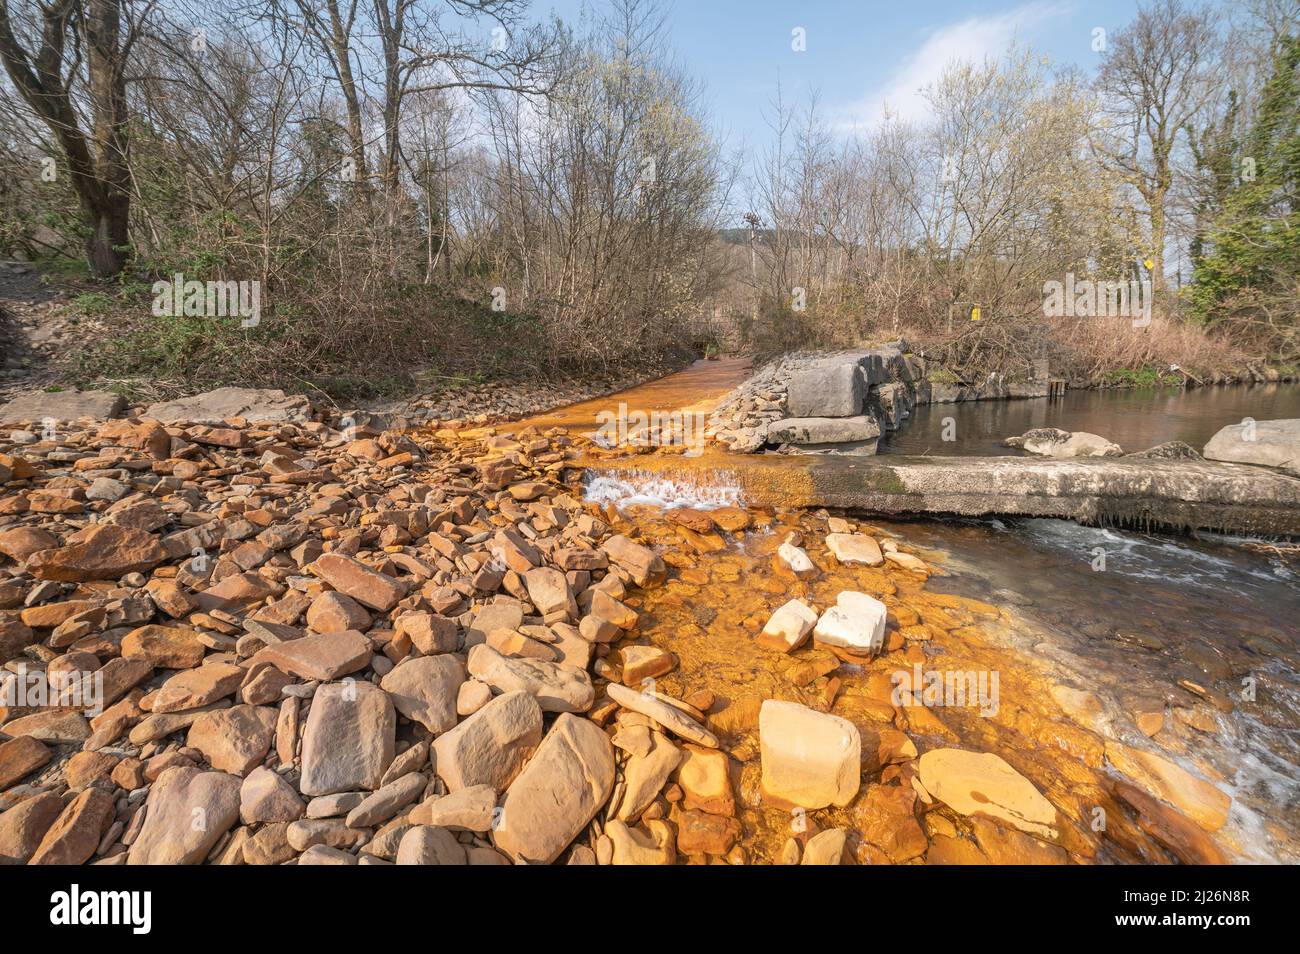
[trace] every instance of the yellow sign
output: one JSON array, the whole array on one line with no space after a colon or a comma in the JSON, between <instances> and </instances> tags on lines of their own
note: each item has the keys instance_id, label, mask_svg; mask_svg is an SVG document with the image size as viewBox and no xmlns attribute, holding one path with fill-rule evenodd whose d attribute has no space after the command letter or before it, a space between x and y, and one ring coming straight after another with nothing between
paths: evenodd
<instances>
[{"instance_id":1,"label":"yellow sign","mask_svg":"<svg viewBox=\"0 0 1300 954\"><path fill-rule=\"evenodd\" d=\"M1144 265L1148 271L1152 270L1154 266L1153 260L1149 258L1144 259Z\"/></svg>"},{"instance_id":2,"label":"yellow sign","mask_svg":"<svg viewBox=\"0 0 1300 954\"><path fill-rule=\"evenodd\" d=\"M970 310L970 321L976 321L980 320L981 314L981 308L977 305L973 305Z\"/></svg>"}]
</instances>

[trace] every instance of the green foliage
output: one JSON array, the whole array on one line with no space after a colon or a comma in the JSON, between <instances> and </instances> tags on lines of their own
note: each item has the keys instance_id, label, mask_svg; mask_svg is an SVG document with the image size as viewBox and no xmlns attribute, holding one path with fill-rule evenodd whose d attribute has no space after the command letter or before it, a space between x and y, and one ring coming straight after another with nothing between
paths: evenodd
<instances>
[{"instance_id":1,"label":"green foliage","mask_svg":"<svg viewBox=\"0 0 1300 954\"><path fill-rule=\"evenodd\" d=\"M1266 316L1271 325L1281 321L1293 330L1300 319L1300 303L1295 298L1300 285L1300 37L1286 37L1278 44L1270 77L1264 88L1255 120L1234 156L1237 169L1254 164L1254 178L1239 174L1222 199L1222 206L1204 243L1208 248L1198 258L1189 294L1194 316L1208 324L1231 318L1235 312ZM1224 175L1222 154L1213 157L1217 178Z\"/></svg>"}]
</instances>

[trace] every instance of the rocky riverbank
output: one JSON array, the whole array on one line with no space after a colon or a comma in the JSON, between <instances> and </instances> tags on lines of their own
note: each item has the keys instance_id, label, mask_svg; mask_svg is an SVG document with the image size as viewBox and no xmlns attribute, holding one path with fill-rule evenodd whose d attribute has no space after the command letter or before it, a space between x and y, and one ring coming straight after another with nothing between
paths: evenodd
<instances>
[{"instance_id":1,"label":"rocky riverbank","mask_svg":"<svg viewBox=\"0 0 1300 954\"><path fill-rule=\"evenodd\" d=\"M1153 753L1104 740L1071 719L1032 676L1006 670L977 634L1002 615L991 605L926 591L934 566L899 539L826 513L680 509L637 513L582 503L574 476L587 439L559 430L433 427L406 434L354 419L341 428L288 413L276 421L123 419L22 430L0 439L0 631L5 699L0 711L0 856L10 863L416 864L762 862L1221 860L1211 833L1224 825L1231 800L1221 789ZM922 680L901 689L895 675L932 665L927 647L943 648L949 668L1003 672L1002 697L937 715ZM1119 789L1100 771L1106 759L1135 781ZM1091 810L1114 813L1106 836L1089 828ZM1072 689L1067 701L1086 716L1087 692Z\"/></svg>"}]
</instances>

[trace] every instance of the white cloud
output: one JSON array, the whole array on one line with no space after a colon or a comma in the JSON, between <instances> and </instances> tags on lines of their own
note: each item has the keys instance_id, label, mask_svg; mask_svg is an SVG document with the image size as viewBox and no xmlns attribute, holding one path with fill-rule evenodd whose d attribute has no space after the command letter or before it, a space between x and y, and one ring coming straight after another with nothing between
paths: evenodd
<instances>
[{"instance_id":1,"label":"white cloud","mask_svg":"<svg viewBox=\"0 0 1300 954\"><path fill-rule=\"evenodd\" d=\"M1074 3L1037 0L1000 14L973 17L932 30L917 50L908 56L881 87L839 111L836 126L843 132L872 127L888 112L908 121L923 121L929 114L929 106L921 92L926 86L937 81L946 67L956 61L982 62L986 56L997 56L1034 27L1073 11Z\"/></svg>"}]
</instances>

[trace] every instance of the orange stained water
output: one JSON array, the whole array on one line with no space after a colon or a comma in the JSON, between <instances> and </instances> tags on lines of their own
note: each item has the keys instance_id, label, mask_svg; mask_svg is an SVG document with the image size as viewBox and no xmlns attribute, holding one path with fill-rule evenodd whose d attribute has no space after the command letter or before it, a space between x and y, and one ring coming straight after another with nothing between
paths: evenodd
<instances>
[{"instance_id":1,"label":"orange stained water","mask_svg":"<svg viewBox=\"0 0 1300 954\"><path fill-rule=\"evenodd\" d=\"M716 538L718 549L703 548L656 507L604 507L600 513L617 528L661 549L671 568L666 584L628 597L642 616L629 641L653 644L676 655L678 666L657 680L657 689L679 699L703 688L717 696L708 720L731 756L741 844L751 862L775 862L788 838L803 825L799 815L765 801L761 792L757 708L765 698L795 701L846 718L860 729L864 751L862 789L848 806L806 813L809 828L843 827L851 830L849 848L859 861L921 860L914 829L880 811L871 787L915 768L878 764L878 747L903 732L920 752L944 746L996 753L1031 781L1059 811L1057 844L1073 863L1173 861L1114 799L1112 771L1104 766L1104 737L1065 713L1051 695L1057 680L1028 647L1053 636L1011 607L937 592L932 581L889 564L876 568L842 566L825 547L826 511L806 511L807 474L797 459L733 455L713 448L687 464L676 447L635 453L587 447L583 463L656 477L735 485L770 509L753 513L755 527ZM890 650L873 660L849 663L810 643L788 656L761 648L754 639L774 610L795 596L823 611L846 589L880 598L890 610ZM598 426L598 415L625 402L631 410L708 410L749 371L744 361L697 362L690 369L644 386L517 423L510 429L564 427L579 434ZM948 673L976 673L997 679L997 706L893 706L893 674L916 666ZM776 570L774 551L791 530L800 532L819 573L812 581L798 581ZM929 845L951 834L971 845L972 822L939 803L927 807L921 824ZM1197 734L1175 723L1166 727L1164 745L1188 757L1214 782L1225 780L1196 755ZM908 544L906 529L861 522L858 528L883 540L892 536L942 573L942 554ZM1292 831L1266 821L1267 834L1294 855L1299 847ZM1214 838L1231 857L1241 849L1242 833L1228 828ZM1105 831L1095 829L1099 808Z\"/></svg>"},{"instance_id":2,"label":"orange stained water","mask_svg":"<svg viewBox=\"0 0 1300 954\"><path fill-rule=\"evenodd\" d=\"M501 432L514 432L529 426L542 430L553 427L563 427L576 434L592 431L602 423L602 413L618 414L620 401L627 404L629 412L692 413L708 413L733 389L745 380L752 368L749 358L722 358L713 360L699 359L684 370L621 392L583 401L527 418L498 428Z\"/></svg>"},{"instance_id":3,"label":"orange stained water","mask_svg":"<svg viewBox=\"0 0 1300 954\"><path fill-rule=\"evenodd\" d=\"M737 761L733 779L744 846L751 862L775 862L785 841L799 830L801 815L764 802L761 792L757 711L763 699L789 700L840 716L856 724L864 740L863 788L847 807L806 813L815 828L842 827L884 840L893 823L874 816L867 791L893 770L875 763L882 730L902 729L921 751L947 745L999 754L1029 779L1063 813L1060 843L1075 861L1140 859L1136 851L1119 848L1125 838L1150 849L1150 839L1136 830L1125 830L1124 815L1102 785L1102 740L1073 723L1051 700L1049 679L996 643L996 630L1013 625L1004 612L986 603L927 592L923 578L890 565L873 568L840 565L821 542L827 530L823 517L789 512L776 518L770 527L738 532L725 550L676 558L667 584L636 595L641 621L631 641L652 644L676 654L678 667L657 680L657 689L678 698L705 688L718 698L709 721ZM788 656L759 647L754 639L772 613L788 599L799 598L822 611L844 590L863 592L882 600L890 609L892 631L901 619L920 618L908 633L928 636L862 664L847 663L811 643ZM997 705L942 708L892 705L894 672L911 672L917 662L927 671L998 673ZM680 532L649 507L624 513L616 519L621 529L635 529L644 541L683 554ZM783 576L775 567L772 556L787 532L800 529L820 575L807 582ZM1094 807L1100 806L1117 819L1119 842L1102 843L1088 828ZM863 863L888 859L888 847L875 847L864 837L849 842ZM944 807L932 809L959 831L969 832L969 822Z\"/></svg>"}]
</instances>

